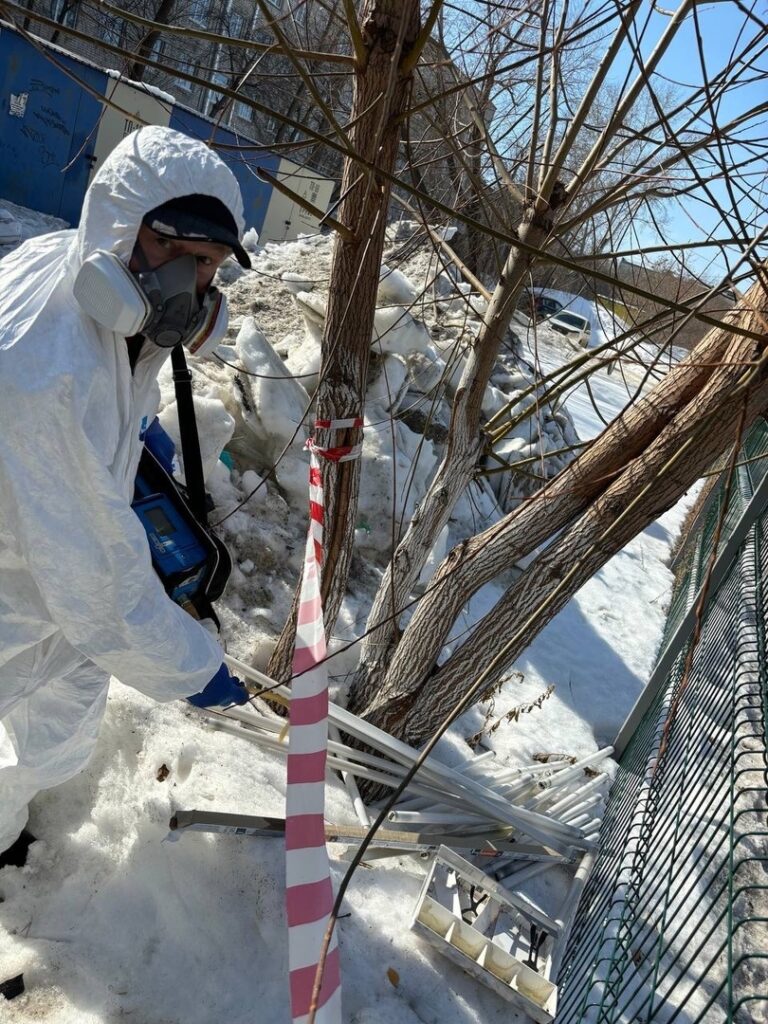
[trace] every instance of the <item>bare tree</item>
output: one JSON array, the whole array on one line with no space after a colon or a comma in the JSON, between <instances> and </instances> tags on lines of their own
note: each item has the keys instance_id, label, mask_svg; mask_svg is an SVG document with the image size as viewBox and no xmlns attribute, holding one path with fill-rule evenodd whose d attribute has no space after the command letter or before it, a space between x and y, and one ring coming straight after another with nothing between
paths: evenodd
<instances>
[{"instance_id":1,"label":"bare tree","mask_svg":"<svg viewBox=\"0 0 768 1024\"><path fill-rule=\"evenodd\" d=\"M159 25L166 25L172 22L176 6L176 0L160 0L155 9L147 15ZM161 39L161 29L153 29L147 33L141 41L138 50L138 57L143 58L151 57L154 49ZM139 59L132 64L128 71L128 77L136 81L141 81L144 76L146 65Z\"/></svg>"},{"instance_id":2,"label":"bare tree","mask_svg":"<svg viewBox=\"0 0 768 1024\"><path fill-rule=\"evenodd\" d=\"M316 412L324 421L359 415L363 412L375 297L391 195L423 224L424 237L434 241L436 266L450 266L489 301L478 332L465 338L465 368L454 394L444 454L411 521L405 524L372 604L350 694L350 707L414 742L423 740L459 693L485 693L525 644L606 558L670 502L731 442L741 413L752 416L764 403L765 261L761 216L768 104L754 85L765 80L766 25L736 0L727 6L740 24L731 52L716 69L707 63L697 0L681 0L674 11L647 9L637 0L610 7L597 3L473 4L460 11L437 0L427 6L421 31L417 0L366 0L357 10L352 0L313 0L301 25L292 7L279 13L257 0L265 38L233 39L224 25L199 32L124 13L143 41L134 62L152 65L150 36L202 46L196 72L180 76L221 97L220 110L236 99L278 122L275 144L300 159L310 153L344 169L338 205L325 221L337 231ZM567 470L514 512L452 550L407 620L416 581L443 527L500 439L532 412L522 397L487 420L482 403L523 290L545 280L577 282L635 310L633 329L620 346L628 353L643 335L670 346L688 331L709 332L688 361L672 369L653 392L631 394L625 413ZM325 468L328 523L323 591L327 629L332 629L349 575L359 476L355 463ZM445 641L472 593L542 544L546 548L447 660ZM536 380L547 402L561 401L569 388L619 356L611 347L576 358L549 380ZM683 35L693 67L689 84L670 83L665 61ZM284 629L270 667L279 679L288 676L293 621ZM682 213L691 220L691 240L675 246L665 238L665 219ZM718 260L715 285L691 275L689 261L701 251ZM460 225L464 235L453 248L432 228L437 223ZM265 53L282 62L272 88L259 76ZM753 287L732 316L724 312L742 281ZM321 438L334 446L357 441L355 432ZM646 262L644 273L622 272L625 261ZM663 260L664 286L648 261ZM696 221L701 210L712 218L707 228ZM224 69L215 53L231 53Z\"/></svg>"},{"instance_id":3,"label":"bare tree","mask_svg":"<svg viewBox=\"0 0 768 1024\"><path fill-rule=\"evenodd\" d=\"M349 144L357 158L345 160L338 220L344 232L337 238L332 265L324 339L321 381L316 397L317 418L324 421L347 420L362 416L377 286L386 227L390 184L388 178L394 168L400 136L399 121L407 102L413 55L419 32L418 3L393 0L372 0L363 7L359 26L350 7L350 33L356 49L356 73ZM323 476L327 526L324 538L323 604L329 623L334 623L346 585L354 533L359 482L359 461L324 463ZM278 679L289 673L295 628L296 602L292 618L283 632L268 669ZM325 447L352 445L359 440L359 428L324 431ZM361 173L360 162L368 165Z\"/></svg>"},{"instance_id":4,"label":"bare tree","mask_svg":"<svg viewBox=\"0 0 768 1024\"><path fill-rule=\"evenodd\" d=\"M362 646L360 666L351 691L351 706L401 735L420 741L436 726L441 709L438 694L455 696L457 676L446 667L435 668L442 642L427 642L424 622L430 619L442 641L481 576L472 558L466 574L451 575L450 585L434 588L403 631L398 621L425 561L458 498L473 477L482 451L482 397L516 300L536 259L570 265L557 254L578 227L641 198L648 180L668 183L673 170L680 175L680 193L704 181L700 163L708 163L723 138L733 141L736 129L760 116L759 102L709 131L688 130L706 114L715 117L711 91L705 84L665 111L654 89L653 72L694 7L684 1L662 32L655 48L645 61L636 53L638 68L600 125L590 121L598 98L605 89L610 68L624 47L633 45L632 31L639 4L627 6L579 102L562 108L563 93L558 71L568 39L581 38L585 27L583 10L569 28L550 5L553 29L549 75L540 74L534 99L524 192L527 206L457 391L446 453L423 501L396 550L373 605ZM510 630L510 607L520 600L521 592L548 598L540 577L546 562L535 564L492 616L493 623ZM477 668L480 637L497 644L499 633L484 620L451 661L472 678ZM528 515L532 549L551 534L535 528L535 517L549 523L538 508ZM463 549L455 550L438 574L438 580L450 575L452 566L463 563ZM632 128L628 120L640 97L645 96L646 118ZM737 66L735 61L714 80L717 89L733 83ZM741 224L742 249L748 249L753 232ZM608 500L594 513L610 517L616 507ZM752 52L759 52L765 34L759 31L750 42ZM682 314L695 310L694 304L673 303ZM574 575L570 589L562 587L559 592L568 595L579 585ZM473 551L488 541L468 542ZM495 562L496 574L510 562ZM524 633L528 643L535 633L531 628ZM555 517L554 531L565 525Z\"/></svg>"},{"instance_id":5,"label":"bare tree","mask_svg":"<svg viewBox=\"0 0 768 1024\"><path fill-rule=\"evenodd\" d=\"M714 329L687 360L675 367L655 389L634 404L582 455L552 483L510 515L453 550L433 578L397 648L384 687L364 710L371 720L419 745L481 676L483 684L478 700L492 690L507 666L579 588L615 553L672 505L707 468L736 441L735 431L745 407L747 425L764 410L768 401L768 377L764 336L768 318L768 276L763 273L724 327ZM471 594L514 562L544 544L545 548L452 657L436 668L437 655L445 643L450 625ZM733 336L733 325L752 334Z\"/></svg>"}]
</instances>

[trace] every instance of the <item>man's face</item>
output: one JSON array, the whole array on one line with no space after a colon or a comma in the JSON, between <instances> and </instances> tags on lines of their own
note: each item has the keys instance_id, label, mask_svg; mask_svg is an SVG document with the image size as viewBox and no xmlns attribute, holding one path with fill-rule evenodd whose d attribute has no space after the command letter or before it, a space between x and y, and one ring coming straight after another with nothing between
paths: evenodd
<instances>
[{"instance_id":1,"label":"man's face","mask_svg":"<svg viewBox=\"0 0 768 1024\"><path fill-rule=\"evenodd\" d=\"M210 242L170 238L160 235L145 225L141 225L137 238L137 246L140 246L150 270L155 269L180 256L193 254L197 262L197 290L202 295L210 285L218 268L231 253L229 246ZM135 248L128 268L133 272L138 272L147 268L138 260Z\"/></svg>"}]
</instances>

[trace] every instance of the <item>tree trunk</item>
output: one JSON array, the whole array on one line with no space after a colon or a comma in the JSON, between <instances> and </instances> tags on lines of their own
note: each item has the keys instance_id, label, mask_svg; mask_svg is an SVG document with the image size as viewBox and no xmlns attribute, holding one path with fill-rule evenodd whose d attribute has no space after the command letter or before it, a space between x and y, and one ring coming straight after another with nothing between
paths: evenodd
<instances>
[{"instance_id":1,"label":"tree trunk","mask_svg":"<svg viewBox=\"0 0 768 1024\"><path fill-rule=\"evenodd\" d=\"M331 420L362 416L390 190L389 181L374 174L362 175L354 159L345 159L341 193L345 196L336 216L350 234L336 237L331 272L320 381L316 397L317 418ZM400 73L402 58L411 51L419 33L419 0L367 0L360 14L365 56L364 64L357 66L349 137L352 150L389 174L394 170L400 135L400 118L406 107L411 73ZM357 513L360 466L357 460L343 463L324 462L325 531L322 594L326 632L333 627L346 588ZM288 679L295 631L296 600L293 612L279 639L267 670L275 679ZM326 431L318 431L317 442L324 447L356 444L361 439L359 430Z\"/></svg>"},{"instance_id":2,"label":"tree trunk","mask_svg":"<svg viewBox=\"0 0 768 1024\"><path fill-rule=\"evenodd\" d=\"M450 659L405 696L400 692L372 702L365 712L370 721L417 745L423 742L482 674L487 671L478 700L493 687L509 664L518 656L582 585L620 549L672 505L734 441L743 406L747 402L746 420L748 424L768 405L768 372L765 365L754 366L764 355L764 345L739 335L725 351L723 363L712 372L700 392L680 407L673 419L666 415L656 422L657 436L650 444L647 439L617 478L607 459L602 467L613 481L603 492L570 527L559 535L522 575ZM768 291L761 284L755 285L738 310L752 329L764 330L768 307ZM523 520L541 498L540 494L523 507ZM599 480L601 463L594 461L590 478ZM547 514L548 536L556 530ZM753 377L747 388L738 388L751 373ZM711 337L700 345L699 351L714 343ZM633 430L631 442L635 451L637 447ZM662 390L660 385L649 398Z\"/></svg>"},{"instance_id":3,"label":"tree trunk","mask_svg":"<svg viewBox=\"0 0 768 1024\"><path fill-rule=\"evenodd\" d=\"M405 603L441 530L447 522L456 502L471 481L484 446L480 430L482 401L519 294L532 265L533 257L514 247L508 257L484 318L482 327L469 353L466 366L455 396L446 451L440 466L383 576L366 625L366 637L362 645L360 665L350 691L350 708L364 708L379 690L399 634L399 610ZM541 198L527 210L519 231L520 240L536 248L542 248L553 227L552 216L565 197L564 190L557 184L548 202Z\"/></svg>"},{"instance_id":4,"label":"tree trunk","mask_svg":"<svg viewBox=\"0 0 768 1024\"><path fill-rule=\"evenodd\" d=\"M587 450L546 487L490 528L456 546L437 569L398 644L384 677L370 701L402 703L405 710L410 706L410 698L433 668L458 614L475 592L570 523L653 441L663 427L705 386L725 354L732 337L727 327L713 328L686 360L676 365L653 390L628 407ZM366 714L371 704L354 706L357 714ZM728 315L732 323L745 315L742 310ZM756 288L744 301L751 303L759 298Z\"/></svg>"},{"instance_id":5,"label":"tree trunk","mask_svg":"<svg viewBox=\"0 0 768 1024\"><path fill-rule=\"evenodd\" d=\"M161 0L152 20L162 24L170 24L174 13L175 0ZM161 33L156 30L148 33L141 41L137 53L140 57L149 58L152 50ZM146 70L146 65L139 61L134 61L128 71L128 78L135 81L142 81Z\"/></svg>"}]
</instances>

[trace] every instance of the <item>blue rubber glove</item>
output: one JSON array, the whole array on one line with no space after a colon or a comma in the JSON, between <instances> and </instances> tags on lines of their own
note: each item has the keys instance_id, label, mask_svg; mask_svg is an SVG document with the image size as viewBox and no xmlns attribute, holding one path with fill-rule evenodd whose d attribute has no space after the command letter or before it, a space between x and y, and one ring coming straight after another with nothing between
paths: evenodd
<instances>
[{"instance_id":1,"label":"blue rubber glove","mask_svg":"<svg viewBox=\"0 0 768 1024\"><path fill-rule=\"evenodd\" d=\"M218 671L202 691L187 698L190 703L200 708L213 707L225 707L233 704L242 705L248 702L249 696L243 683L236 677L230 674L225 664L222 664Z\"/></svg>"}]
</instances>

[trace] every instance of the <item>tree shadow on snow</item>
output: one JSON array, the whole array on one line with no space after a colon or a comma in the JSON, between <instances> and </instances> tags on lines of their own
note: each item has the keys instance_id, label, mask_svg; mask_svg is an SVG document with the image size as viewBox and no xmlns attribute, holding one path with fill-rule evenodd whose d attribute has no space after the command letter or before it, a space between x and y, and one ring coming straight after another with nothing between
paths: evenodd
<instances>
[{"instance_id":1,"label":"tree shadow on snow","mask_svg":"<svg viewBox=\"0 0 768 1024\"><path fill-rule=\"evenodd\" d=\"M554 684L558 700L590 727L599 746L611 744L645 683L627 664L621 656L595 629L591 621L583 613L577 600L572 599L515 662L515 667L527 678L533 671L546 685Z\"/></svg>"}]
</instances>

